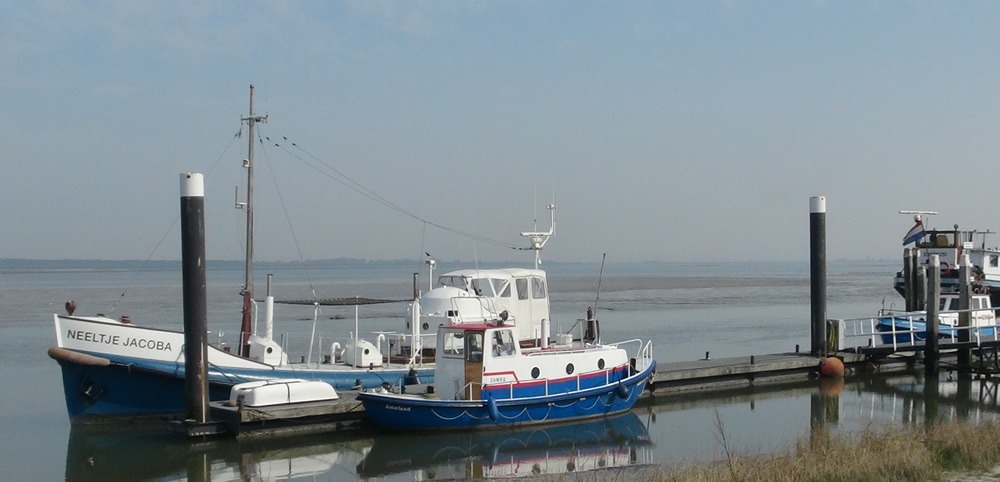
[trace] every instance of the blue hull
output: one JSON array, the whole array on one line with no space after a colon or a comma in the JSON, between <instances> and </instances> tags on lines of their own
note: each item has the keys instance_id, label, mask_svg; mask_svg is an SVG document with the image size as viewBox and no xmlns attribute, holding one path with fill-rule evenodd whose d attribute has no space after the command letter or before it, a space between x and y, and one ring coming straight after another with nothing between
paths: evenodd
<instances>
[{"instance_id":1,"label":"blue hull","mask_svg":"<svg viewBox=\"0 0 1000 482\"><path fill-rule=\"evenodd\" d=\"M93 354L111 360L108 366L98 366L56 358L62 370L63 385L68 414L74 422L99 422L104 419L182 414L185 410L185 398L184 365L125 358L112 359L103 354ZM232 386L243 382L283 378L294 378L325 381L339 390L354 388L359 380L366 388L380 387L383 383L397 384L408 375L409 369L341 370L292 369L271 368L266 370L238 369L222 370L214 366L209 369L209 396L211 401L228 400ZM416 369L420 383L430 383L433 378L433 368Z\"/></svg>"},{"instance_id":2,"label":"blue hull","mask_svg":"<svg viewBox=\"0 0 1000 482\"><path fill-rule=\"evenodd\" d=\"M506 399L487 398L486 400L464 401L412 398L372 392L363 392L358 395L370 419L382 429L405 431L410 430L491 429L522 425L539 424L606 416L630 410L641 394L647 381L656 368L653 361L645 370L618 382L587 389L554 395Z\"/></svg>"}]
</instances>

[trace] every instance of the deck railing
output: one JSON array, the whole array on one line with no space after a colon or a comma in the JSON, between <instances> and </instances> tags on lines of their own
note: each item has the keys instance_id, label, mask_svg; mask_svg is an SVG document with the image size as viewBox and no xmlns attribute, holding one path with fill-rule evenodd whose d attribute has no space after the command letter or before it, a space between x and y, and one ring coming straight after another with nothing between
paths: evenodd
<instances>
[{"instance_id":1,"label":"deck railing","mask_svg":"<svg viewBox=\"0 0 1000 482\"><path fill-rule=\"evenodd\" d=\"M837 346L841 349L868 347L891 347L894 351L911 347L923 346L926 340L927 324L926 313L887 313L876 317L828 320L836 326ZM941 312L938 322L938 339L944 341L957 342L961 331L969 331L969 340L978 346L984 341L999 341L1000 324L995 319L988 320L976 316L983 309L969 309ZM941 319L958 319L958 314L969 312L971 326L963 327L940 322ZM889 337L891 341L885 342L884 337Z\"/></svg>"}]
</instances>

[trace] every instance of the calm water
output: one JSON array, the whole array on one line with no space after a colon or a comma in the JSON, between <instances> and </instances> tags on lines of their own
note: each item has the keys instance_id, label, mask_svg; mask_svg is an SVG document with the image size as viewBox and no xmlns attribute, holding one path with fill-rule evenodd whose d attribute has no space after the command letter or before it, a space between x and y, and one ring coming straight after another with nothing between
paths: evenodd
<instances>
[{"instance_id":1,"label":"calm water","mask_svg":"<svg viewBox=\"0 0 1000 482\"><path fill-rule=\"evenodd\" d=\"M853 431L890 424L921 424L928 410L942 418L993 419L996 415L996 387L940 383L930 405L924 403L927 388L921 381L903 377L858 381L831 388L812 381L777 387L746 388L710 395L659 395L624 416L596 422L501 433L412 436L359 433L247 442L226 439L194 444L146 427L71 429L65 411L58 365L44 353L54 340L51 317L68 299L76 299L81 314L130 315L138 324L180 328L180 272L167 269L153 271L0 269L0 372L8 387L0 392L0 424L7 436L0 438L0 480L210 479L215 480L417 480L558 473L639 464L720 458L722 433L729 447L746 452L764 452L788 446L809 433L811 420L823 421L836 430ZM554 324L566 331L596 302L604 341L652 338L659 363L718 357L808 350L810 313L808 263L699 264L699 263L607 266L597 296L599 265L548 265ZM412 267L370 267L353 269L321 270L261 269L273 273L276 298L360 296L406 299L412 294ZM884 303L900 303L890 284L896 268L893 262L833 263L828 266L828 318L870 317ZM209 270L209 338L231 342L239 326L241 271ZM283 333L292 353L305 353L314 312L309 307L280 306L274 332ZM360 332L402 330L406 303L363 307L359 314ZM319 316L319 330L325 346L354 330L354 309L325 309Z\"/></svg>"}]
</instances>

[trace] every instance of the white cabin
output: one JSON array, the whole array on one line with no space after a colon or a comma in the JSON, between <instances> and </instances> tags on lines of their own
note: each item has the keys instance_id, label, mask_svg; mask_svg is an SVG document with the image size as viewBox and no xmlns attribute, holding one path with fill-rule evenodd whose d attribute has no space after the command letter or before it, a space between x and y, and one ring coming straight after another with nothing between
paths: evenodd
<instances>
[{"instance_id":1,"label":"white cabin","mask_svg":"<svg viewBox=\"0 0 1000 482\"><path fill-rule=\"evenodd\" d=\"M440 327L467 324L480 324L489 320L503 319L507 325L514 325L517 340L535 340L540 339L543 321L551 320L548 287L545 271L536 269L514 268L498 269L467 269L453 271L440 275L434 288L423 294L419 300L421 330L425 332Z\"/></svg>"}]
</instances>

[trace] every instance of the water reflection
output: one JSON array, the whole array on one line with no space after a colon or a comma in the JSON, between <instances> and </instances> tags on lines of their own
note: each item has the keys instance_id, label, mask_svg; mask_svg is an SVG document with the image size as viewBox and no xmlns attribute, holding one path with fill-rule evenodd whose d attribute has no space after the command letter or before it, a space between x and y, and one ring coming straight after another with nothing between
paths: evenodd
<instances>
[{"instance_id":1,"label":"water reflection","mask_svg":"<svg viewBox=\"0 0 1000 482\"><path fill-rule=\"evenodd\" d=\"M653 463L652 447L646 425L634 414L630 412L616 417L569 424L499 431L409 434L374 434L367 431L253 440L214 439L203 442L192 442L178 435L164 432L162 424L122 429L75 427L70 434L66 459L66 480L177 479L200 480L281 480L303 478L332 478L338 480L377 478L399 478L413 480L465 477L486 478L566 473Z\"/></svg>"},{"instance_id":2,"label":"water reflection","mask_svg":"<svg viewBox=\"0 0 1000 482\"><path fill-rule=\"evenodd\" d=\"M74 427L70 434L66 458L66 480L75 481L138 480L275 480L317 477L340 479L353 479L353 466L359 462L373 443L371 437L356 433L327 434L265 440L214 439L202 442L193 442L176 434L164 432L164 425L153 425L113 430L105 428Z\"/></svg>"},{"instance_id":3,"label":"water reflection","mask_svg":"<svg viewBox=\"0 0 1000 482\"><path fill-rule=\"evenodd\" d=\"M397 434L378 437L369 453L357 466L358 475L364 478L384 476L395 473L412 472L414 480L467 478L525 477L546 474L560 474L652 463L652 445L645 425L633 412L614 417L560 425L485 432L434 433L416 437L412 435Z\"/></svg>"}]
</instances>

